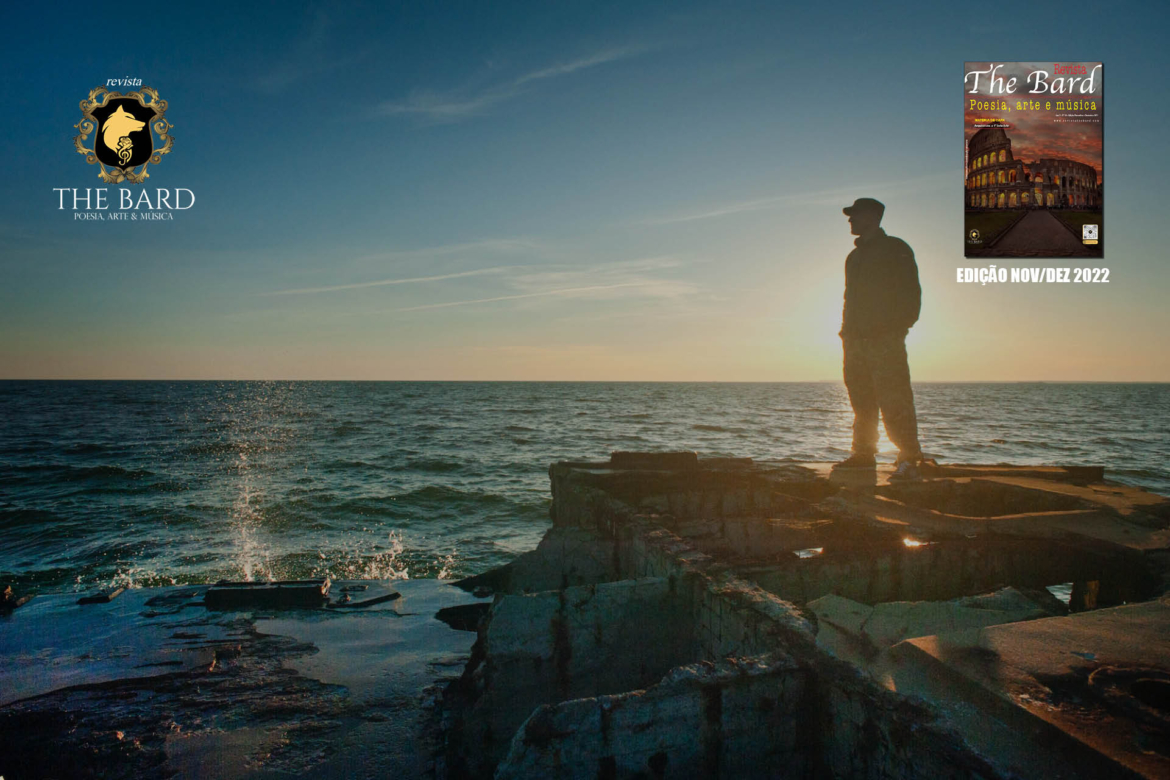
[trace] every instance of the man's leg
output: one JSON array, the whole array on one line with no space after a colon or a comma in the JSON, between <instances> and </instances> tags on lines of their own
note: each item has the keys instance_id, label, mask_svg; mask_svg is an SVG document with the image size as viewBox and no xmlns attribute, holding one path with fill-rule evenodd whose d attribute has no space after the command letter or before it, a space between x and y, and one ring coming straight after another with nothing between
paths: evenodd
<instances>
[{"instance_id":1,"label":"man's leg","mask_svg":"<svg viewBox=\"0 0 1170 780\"><path fill-rule=\"evenodd\" d=\"M843 344L844 356L844 380L854 414L852 450L854 455L873 456L877 451L878 434L879 404L868 354L867 343L856 340L845 340Z\"/></svg>"},{"instance_id":2,"label":"man's leg","mask_svg":"<svg viewBox=\"0 0 1170 780\"><path fill-rule=\"evenodd\" d=\"M916 414L904 337L876 339L872 342L871 365L875 394L888 437L899 450L898 460L916 463L923 458L918 438Z\"/></svg>"}]
</instances>

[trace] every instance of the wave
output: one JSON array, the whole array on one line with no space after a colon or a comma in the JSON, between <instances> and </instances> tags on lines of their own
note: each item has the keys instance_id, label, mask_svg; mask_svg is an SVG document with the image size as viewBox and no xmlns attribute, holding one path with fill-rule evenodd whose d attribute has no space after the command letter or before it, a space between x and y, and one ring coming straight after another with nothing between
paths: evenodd
<instances>
[{"instance_id":1,"label":"wave","mask_svg":"<svg viewBox=\"0 0 1170 780\"><path fill-rule=\"evenodd\" d=\"M237 454L248 449L248 443L241 441L229 441L217 440L208 442L200 442L189 446L183 450L183 454L190 456Z\"/></svg>"},{"instance_id":2,"label":"wave","mask_svg":"<svg viewBox=\"0 0 1170 780\"><path fill-rule=\"evenodd\" d=\"M419 458L408 460L405 464L405 468L408 470L432 473L450 473L465 470L465 465L460 462L431 458Z\"/></svg>"},{"instance_id":3,"label":"wave","mask_svg":"<svg viewBox=\"0 0 1170 780\"><path fill-rule=\"evenodd\" d=\"M19 508L17 509L0 509L0 527L10 530L20 526L43 524L50 527L55 527L65 519L51 511L40 509L29 509Z\"/></svg>"},{"instance_id":4,"label":"wave","mask_svg":"<svg viewBox=\"0 0 1170 780\"><path fill-rule=\"evenodd\" d=\"M90 442L80 443L68 446L63 449L64 453L71 456L81 455L102 454L106 453L114 448L102 444Z\"/></svg>"},{"instance_id":5,"label":"wave","mask_svg":"<svg viewBox=\"0 0 1170 780\"><path fill-rule=\"evenodd\" d=\"M145 469L134 469L111 465L89 466L79 466L59 464L37 464L10 466L12 470L21 474L31 474L50 475L66 482L74 482L90 480L138 480L154 477L155 473Z\"/></svg>"},{"instance_id":6,"label":"wave","mask_svg":"<svg viewBox=\"0 0 1170 780\"><path fill-rule=\"evenodd\" d=\"M1079 449L1078 446L1054 442L1023 440L1016 440L1009 442L1012 446L1020 448L1032 448L1044 450L1052 450L1064 452L1074 452Z\"/></svg>"},{"instance_id":7,"label":"wave","mask_svg":"<svg viewBox=\"0 0 1170 780\"><path fill-rule=\"evenodd\" d=\"M509 497L497 493L480 491L467 491L452 487L440 485L427 485L427 486L396 495L392 497L395 501L423 504L445 504L451 502L489 506L507 505L513 503Z\"/></svg>"},{"instance_id":8,"label":"wave","mask_svg":"<svg viewBox=\"0 0 1170 780\"><path fill-rule=\"evenodd\" d=\"M716 425L704 424L696 424L691 426L692 430L712 432L737 433L743 433L747 432L746 429L737 427L725 427Z\"/></svg>"},{"instance_id":9,"label":"wave","mask_svg":"<svg viewBox=\"0 0 1170 780\"><path fill-rule=\"evenodd\" d=\"M382 472L387 470L386 466L368 462L363 460L343 460L334 460L323 464L324 468L329 471L344 471L351 470L355 471L370 470Z\"/></svg>"},{"instance_id":10,"label":"wave","mask_svg":"<svg viewBox=\"0 0 1170 780\"><path fill-rule=\"evenodd\" d=\"M154 481L144 482L135 480L132 484L117 484L79 487L77 490L64 494L68 497L76 497L110 495L137 495L182 493L191 489L189 484L175 480L162 479Z\"/></svg>"},{"instance_id":11,"label":"wave","mask_svg":"<svg viewBox=\"0 0 1170 780\"><path fill-rule=\"evenodd\" d=\"M467 490L441 485L428 485L403 492L375 495L346 496L333 490L325 490L260 505L255 516L265 525L282 525L290 521L301 523L310 518L318 518L330 522L349 516L371 516L403 520L408 519L419 519L419 512L429 513L423 519L433 518L440 515L449 519L454 515L465 516L473 520L486 513L507 510L523 513L531 512L539 505L535 502L495 492Z\"/></svg>"}]
</instances>

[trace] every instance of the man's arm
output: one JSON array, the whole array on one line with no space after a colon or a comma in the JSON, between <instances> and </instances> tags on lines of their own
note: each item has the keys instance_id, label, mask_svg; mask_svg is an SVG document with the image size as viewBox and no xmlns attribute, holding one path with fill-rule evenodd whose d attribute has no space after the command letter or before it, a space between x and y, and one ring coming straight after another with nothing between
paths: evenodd
<instances>
[{"instance_id":1,"label":"man's arm","mask_svg":"<svg viewBox=\"0 0 1170 780\"><path fill-rule=\"evenodd\" d=\"M908 329L916 323L919 317L921 304L921 291L917 267L912 249L904 242L898 239L891 260L891 277L890 281L891 301L890 320L899 329Z\"/></svg>"}]
</instances>

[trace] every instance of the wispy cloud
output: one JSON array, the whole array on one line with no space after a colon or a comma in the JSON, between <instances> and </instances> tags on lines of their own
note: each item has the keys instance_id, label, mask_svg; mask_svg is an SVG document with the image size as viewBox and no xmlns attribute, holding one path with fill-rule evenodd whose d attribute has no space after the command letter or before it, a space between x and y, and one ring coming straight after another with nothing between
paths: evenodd
<instances>
[{"instance_id":1,"label":"wispy cloud","mask_svg":"<svg viewBox=\"0 0 1170 780\"><path fill-rule=\"evenodd\" d=\"M647 225L662 225L682 223L774 208L786 205L834 205L839 201L843 207L853 198L900 191L912 188L920 188L936 184L953 184L954 174L931 174L898 181L869 184L854 184L815 191L801 191L765 198L727 203L693 213L644 219L641 223Z\"/></svg>"},{"instance_id":2,"label":"wispy cloud","mask_svg":"<svg viewBox=\"0 0 1170 780\"><path fill-rule=\"evenodd\" d=\"M379 113L386 115L407 115L432 123L444 123L455 122L484 113L493 106L519 96L533 83L556 78L609 63L637 56L647 49L642 46L626 46L606 49L578 59L529 72L510 80L482 87L476 90L464 89L442 92L426 90L415 90L406 99L385 101L378 108Z\"/></svg>"},{"instance_id":3,"label":"wispy cloud","mask_svg":"<svg viewBox=\"0 0 1170 780\"><path fill-rule=\"evenodd\" d=\"M713 218L774 207L786 202L792 202L797 196L785 195L747 201L734 202L718 206L699 212L663 217L644 219L644 224L658 225L673 224Z\"/></svg>"},{"instance_id":4,"label":"wispy cloud","mask_svg":"<svg viewBox=\"0 0 1170 780\"><path fill-rule=\"evenodd\" d=\"M422 305L403 308L396 310L400 312L408 312L470 305L522 299L553 296L571 296L580 297L606 291L611 291L623 288L646 286L656 284L653 280L609 285L598 285L550 290L529 293L447 302Z\"/></svg>"},{"instance_id":5,"label":"wispy cloud","mask_svg":"<svg viewBox=\"0 0 1170 780\"><path fill-rule=\"evenodd\" d=\"M432 282L481 275L500 273L513 266L500 266L454 273L420 277L384 279L348 284L290 289L260 293L266 296L296 295L329 292L396 285Z\"/></svg>"},{"instance_id":6,"label":"wispy cloud","mask_svg":"<svg viewBox=\"0 0 1170 780\"><path fill-rule=\"evenodd\" d=\"M634 295L644 299L678 299L697 293L697 286L689 282L651 275L656 272L681 265L675 258L654 257L634 260L569 267L561 266L536 270L525 267L516 273L505 276L502 280L517 292L492 296L412 306L395 310L406 312L550 297L608 299Z\"/></svg>"},{"instance_id":7,"label":"wispy cloud","mask_svg":"<svg viewBox=\"0 0 1170 780\"><path fill-rule=\"evenodd\" d=\"M357 262L388 261L426 261L463 256L478 258L486 255L499 256L511 256L534 255L547 256L556 250L543 242L529 238L500 238L498 239L487 239L402 250L394 250L369 254L356 259Z\"/></svg>"},{"instance_id":8,"label":"wispy cloud","mask_svg":"<svg viewBox=\"0 0 1170 780\"><path fill-rule=\"evenodd\" d=\"M284 296L323 293L387 286L444 281L459 278L499 274L531 265L535 262L544 262L557 255L557 250L538 240L522 238L495 238L402 250L383 251L352 258L342 263L335 261L330 264L331 270L343 263L351 268L350 277L361 274L361 269L391 265L399 267L432 269L436 263L444 273L417 273L413 275L403 274L359 282L309 286L260 292L261 296ZM482 264L493 260L497 263L491 266L467 269L467 265ZM515 259L520 262L501 262ZM467 270L458 270L460 264Z\"/></svg>"},{"instance_id":9,"label":"wispy cloud","mask_svg":"<svg viewBox=\"0 0 1170 780\"><path fill-rule=\"evenodd\" d=\"M293 288L262 292L261 296L297 296L416 284L436 283L478 277L491 279L481 283L481 297L418 304L392 310L398 312L410 312L491 303L555 297L605 299L634 296L647 300L685 299L698 291L695 284L666 276L666 272L683 264L676 257L660 256L602 263L577 260L572 248L551 246L531 239L491 239L479 241L370 255L365 260L405 262L412 264L452 261L464 256L481 259L492 252L527 256L523 262L439 273L397 276L350 283Z\"/></svg>"},{"instance_id":10,"label":"wispy cloud","mask_svg":"<svg viewBox=\"0 0 1170 780\"><path fill-rule=\"evenodd\" d=\"M520 77L513 82L513 86L521 86L527 83L567 75L585 69L627 58L637 55L645 51L646 47L616 47L597 52L591 55L568 62L528 73Z\"/></svg>"},{"instance_id":11,"label":"wispy cloud","mask_svg":"<svg viewBox=\"0 0 1170 780\"><path fill-rule=\"evenodd\" d=\"M522 292L529 292L564 287L573 287L585 284L619 285L631 282L646 283L656 282L665 284L669 281L650 274L678 267L682 264L678 259L668 256L661 256L606 263L594 263L583 265L558 265L539 267L525 267L507 280Z\"/></svg>"}]
</instances>

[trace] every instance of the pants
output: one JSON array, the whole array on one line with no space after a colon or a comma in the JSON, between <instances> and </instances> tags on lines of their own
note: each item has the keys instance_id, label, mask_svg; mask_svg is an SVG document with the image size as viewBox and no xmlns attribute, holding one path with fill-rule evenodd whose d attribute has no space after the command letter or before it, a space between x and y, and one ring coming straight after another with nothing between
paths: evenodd
<instances>
[{"instance_id":1,"label":"pants","mask_svg":"<svg viewBox=\"0 0 1170 780\"><path fill-rule=\"evenodd\" d=\"M916 417L904 336L898 335L862 339L847 337L843 340L844 356L844 380L855 416L853 427L853 452L857 454L873 454L877 452L879 412L891 443L898 447L900 460L920 460L922 456L918 438Z\"/></svg>"}]
</instances>

